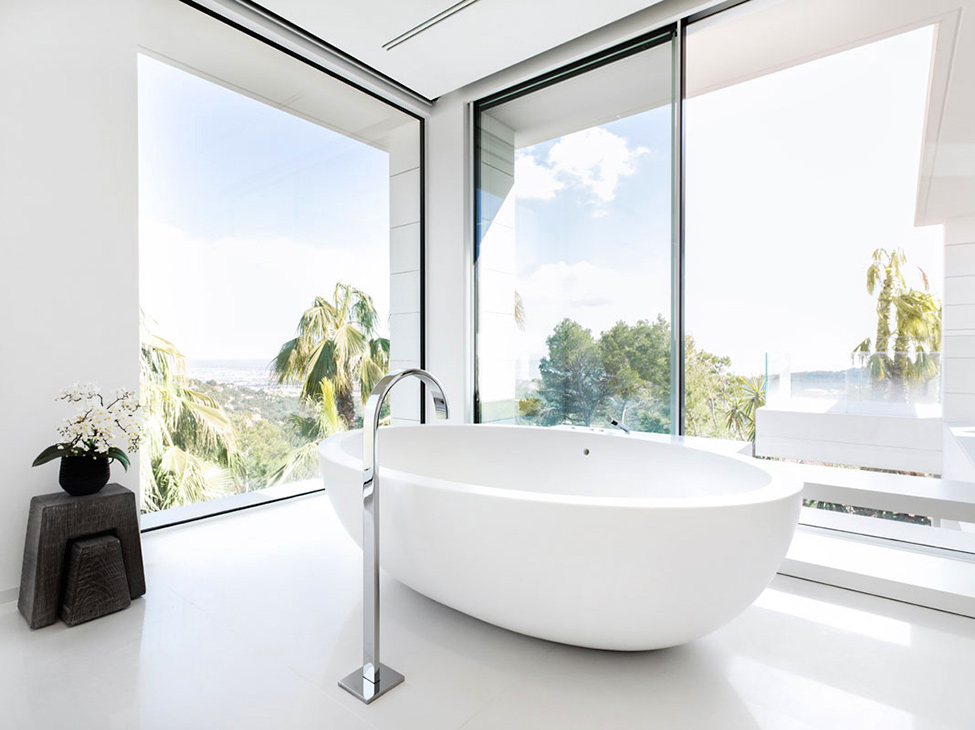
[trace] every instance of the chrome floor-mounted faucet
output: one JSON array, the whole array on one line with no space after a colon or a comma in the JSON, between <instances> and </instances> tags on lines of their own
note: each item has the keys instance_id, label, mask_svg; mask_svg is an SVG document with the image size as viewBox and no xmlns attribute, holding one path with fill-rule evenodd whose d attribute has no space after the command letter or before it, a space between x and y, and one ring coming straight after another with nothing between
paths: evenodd
<instances>
[{"instance_id":1,"label":"chrome floor-mounted faucet","mask_svg":"<svg viewBox=\"0 0 975 730\"><path fill-rule=\"evenodd\" d=\"M372 391L365 406L363 424L363 532L362 539L363 561L363 666L340 680L338 685L368 704L404 681L404 676L380 662L380 616L379 571L380 543L379 470L377 434L380 410L389 392L398 382L412 376L418 378L430 389L438 418L446 418L448 414L446 399L439 382L429 373L417 367L392 372L382 378Z\"/></svg>"}]
</instances>

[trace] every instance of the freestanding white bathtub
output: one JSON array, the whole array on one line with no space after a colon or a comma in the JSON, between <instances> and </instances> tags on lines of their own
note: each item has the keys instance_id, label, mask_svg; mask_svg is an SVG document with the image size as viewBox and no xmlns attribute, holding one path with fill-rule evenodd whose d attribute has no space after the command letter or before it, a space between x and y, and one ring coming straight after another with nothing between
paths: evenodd
<instances>
[{"instance_id":1,"label":"freestanding white bathtub","mask_svg":"<svg viewBox=\"0 0 975 730\"><path fill-rule=\"evenodd\" d=\"M615 434L508 426L426 425L379 429L382 567L393 577L430 598L485 621L520 633L567 644L611 650L646 650L683 644L717 629L749 606L771 581L790 544L798 518L802 484L797 480L775 478L756 461ZM355 431L328 438L320 447L320 463L327 494L346 531L362 546L362 432Z\"/></svg>"}]
</instances>

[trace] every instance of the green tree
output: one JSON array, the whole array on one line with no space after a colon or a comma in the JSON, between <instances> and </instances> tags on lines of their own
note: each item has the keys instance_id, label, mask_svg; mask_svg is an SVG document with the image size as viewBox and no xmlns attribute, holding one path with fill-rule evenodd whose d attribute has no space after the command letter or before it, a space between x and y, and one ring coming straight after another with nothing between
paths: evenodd
<instances>
[{"instance_id":1,"label":"green tree","mask_svg":"<svg viewBox=\"0 0 975 730\"><path fill-rule=\"evenodd\" d=\"M669 402L670 380L670 325L659 314L655 321L639 320L634 326L620 321L600 336L599 343L600 360L607 376L607 391L616 399L619 411L618 420L625 424L628 406L646 397L655 403L661 404Z\"/></svg>"},{"instance_id":2,"label":"green tree","mask_svg":"<svg viewBox=\"0 0 975 730\"><path fill-rule=\"evenodd\" d=\"M732 393L732 380L733 376L729 374L730 358L716 355L698 348L692 336L685 336L685 366L684 373L685 401L684 428L687 435L720 438L734 438L734 429L724 419Z\"/></svg>"},{"instance_id":3,"label":"green tree","mask_svg":"<svg viewBox=\"0 0 975 730\"><path fill-rule=\"evenodd\" d=\"M151 333L145 326L143 317L141 340L141 356L140 389L143 408L143 441L141 457L142 510L148 512L198 502L235 492L243 471L237 432L228 416L212 398L189 387L185 374L185 359L174 344Z\"/></svg>"},{"instance_id":4,"label":"green tree","mask_svg":"<svg viewBox=\"0 0 975 730\"><path fill-rule=\"evenodd\" d=\"M240 438L240 448L244 461L247 491L258 490L268 486L270 477L275 467L291 453L295 446L283 427L255 413L238 413L233 413L232 418Z\"/></svg>"},{"instance_id":5,"label":"green tree","mask_svg":"<svg viewBox=\"0 0 975 730\"><path fill-rule=\"evenodd\" d=\"M375 384L387 373L389 364L389 339L378 337L378 314L369 295L347 284L337 283L330 301L318 296L299 320L296 337L283 344L271 367L278 384L295 384L300 386L301 398L308 403L321 405L323 396L323 380L331 383L337 411L347 428L356 428L355 391L357 387L363 404Z\"/></svg>"},{"instance_id":6,"label":"green tree","mask_svg":"<svg viewBox=\"0 0 975 730\"><path fill-rule=\"evenodd\" d=\"M544 399L546 406L542 420L547 426L565 422L580 422L588 426L607 397L607 378L600 359L597 345L590 331L567 317L559 323L546 341L548 348L548 356L542 359L539 366L541 378L540 396Z\"/></svg>"}]
</instances>

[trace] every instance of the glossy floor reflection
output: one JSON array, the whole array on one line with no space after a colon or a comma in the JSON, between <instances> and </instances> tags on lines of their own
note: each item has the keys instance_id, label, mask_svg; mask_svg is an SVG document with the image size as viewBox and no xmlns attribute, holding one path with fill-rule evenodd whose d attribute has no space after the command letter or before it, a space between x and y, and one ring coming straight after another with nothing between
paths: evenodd
<instances>
[{"instance_id":1,"label":"glossy floor reflection","mask_svg":"<svg viewBox=\"0 0 975 730\"><path fill-rule=\"evenodd\" d=\"M362 705L335 684L361 662L360 553L342 531L324 495L315 495L144 535L148 594L125 611L71 629L61 624L31 632L13 603L0 604L0 727L13 729L110 728L346 729L433 730L649 728L705 730L827 728L914 730L975 728L975 620L786 578L778 577L755 605L727 627L686 647L631 654L587 650L544 642L497 629L435 603L388 579L383 583L383 660L406 675L406 683L370 706Z\"/></svg>"}]
</instances>

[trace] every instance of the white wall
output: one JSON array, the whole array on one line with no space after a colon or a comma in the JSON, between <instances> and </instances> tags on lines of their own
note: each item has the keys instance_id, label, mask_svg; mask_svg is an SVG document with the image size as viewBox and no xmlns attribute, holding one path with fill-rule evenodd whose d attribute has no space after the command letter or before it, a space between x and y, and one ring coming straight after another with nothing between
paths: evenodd
<instances>
[{"instance_id":1,"label":"white wall","mask_svg":"<svg viewBox=\"0 0 975 730\"><path fill-rule=\"evenodd\" d=\"M466 100L461 94L451 94L439 100L426 124L426 239L425 262L426 288L426 367L442 384L450 409L450 421L463 423L472 421L472 382L468 364L471 351L471 297L472 269L468 212L470 208L468 181L469 174Z\"/></svg>"},{"instance_id":2,"label":"white wall","mask_svg":"<svg viewBox=\"0 0 975 730\"><path fill-rule=\"evenodd\" d=\"M420 367L420 245L421 241L420 206L420 166L419 121L410 121L393 131L388 138L390 173L389 199L390 203L390 309L389 322L390 344L390 370ZM390 394L391 421L396 425L414 425L420 422L419 393L419 380L411 379L401 383Z\"/></svg>"},{"instance_id":3,"label":"white wall","mask_svg":"<svg viewBox=\"0 0 975 730\"><path fill-rule=\"evenodd\" d=\"M3 256L0 296L0 401L4 410L0 451L0 601L12 598L19 583L27 515L31 496L57 491L57 462L33 469L29 465L38 452L56 440L56 427L72 410L52 400L60 389L76 381L91 381L107 389L138 386L137 195L137 139L135 5L131 0L0 0L0 84L4 112L0 116L0 250ZM126 474L113 465L113 480L135 490L138 485L138 463Z\"/></svg>"}]
</instances>

